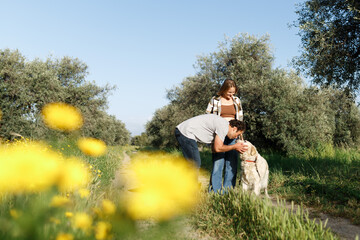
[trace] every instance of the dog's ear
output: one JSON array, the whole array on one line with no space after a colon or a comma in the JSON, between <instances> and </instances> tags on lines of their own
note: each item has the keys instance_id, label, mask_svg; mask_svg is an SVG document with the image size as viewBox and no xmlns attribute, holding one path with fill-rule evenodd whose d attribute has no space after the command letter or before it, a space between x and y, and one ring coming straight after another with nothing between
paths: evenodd
<instances>
[{"instance_id":1,"label":"dog's ear","mask_svg":"<svg viewBox=\"0 0 360 240\"><path fill-rule=\"evenodd\" d=\"M251 147L250 154L251 156L255 156L257 153L255 146L252 145Z\"/></svg>"}]
</instances>

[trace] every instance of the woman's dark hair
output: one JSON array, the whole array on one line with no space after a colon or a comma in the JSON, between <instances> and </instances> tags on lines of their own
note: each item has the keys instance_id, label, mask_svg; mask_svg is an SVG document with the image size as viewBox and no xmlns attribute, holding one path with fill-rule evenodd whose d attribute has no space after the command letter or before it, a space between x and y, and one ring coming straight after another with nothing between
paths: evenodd
<instances>
[{"instance_id":1,"label":"woman's dark hair","mask_svg":"<svg viewBox=\"0 0 360 240\"><path fill-rule=\"evenodd\" d=\"M217 94L220 96L224 96L222 95L225 94L230 88L234 87L235 89L235 94L238 90L238 89L236 85L235 81L234 81L230 79L226 79L223 83L220 89Z\"/></svg>"}]
</instances>

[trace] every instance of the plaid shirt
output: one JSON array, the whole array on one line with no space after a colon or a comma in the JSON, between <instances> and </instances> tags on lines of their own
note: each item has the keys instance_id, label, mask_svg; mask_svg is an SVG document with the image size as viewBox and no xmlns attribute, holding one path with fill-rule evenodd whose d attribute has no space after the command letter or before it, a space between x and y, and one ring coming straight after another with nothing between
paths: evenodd
<instances>
[{"instance_id":1,"label":"plaid shirt","mask_svg":"<svg viewBox=\"0 0 360 240\"><path fill-rule=\"evenodd\" d=\"M211 99L206 110L206 113L213 114L221 115L221 105L220 96L215 96L211 98ZM243 112L241 102L239 98L235 96L233 96L233 100L236 112L236 119L242 121L243 119Z\"/></svg>"}]
</instances>

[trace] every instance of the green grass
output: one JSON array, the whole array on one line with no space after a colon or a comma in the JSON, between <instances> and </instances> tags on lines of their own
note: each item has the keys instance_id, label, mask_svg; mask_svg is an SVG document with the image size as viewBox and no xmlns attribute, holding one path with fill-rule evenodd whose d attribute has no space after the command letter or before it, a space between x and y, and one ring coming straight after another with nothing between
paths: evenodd
<instances>
[{"instance_id":1,"label":"green grass","mask_svg":"<svg viewBox=\"0 0 360 240\"><path fill-rule=\"evenodd\" d=\"M224 195L214 194L209 194L205 195L200 206L196 210L192 219L195 226L217 239L315 239L337 239L329 230L325 229L322 223L318 224L308 218L308 215L299 208L296 213L291 213L283 206L274 207L271 202L243 192L238 188Z\"/></svg>"},{"instance_id":2,"label":"green grass","mask_svg":"<svg viewBox=\"0 0 360 240\"><path fill-rule=\"evenodd\" d=\"M309 220L308 215L300 210L295 214L289 214L289 211L284 207L273 207L270 202L242 193L238 184L237 187L227 195L205 194L200 206L196 210L192 219L195 226L213 237L217 239L337 239L329 231L324 229L322 224L317 224L313 221ZM322 159L318 159L317 165L313 163L309 164L310 159L287 158L277 154L261 154L269 161L270 173L270 193L277 196L291 200L297 199L300 204L302 200L298 194L299 189L307 189L302 185L310 183L305 181L305 175L310 179L322 179L321 174L325 175L329 170L324 169L330 164ZM202 169L210 174L212 167L211 152L208 148L201 151ZM341 167L340 163L333 163L332 171L340 167L342 172L347 170ZM348 193L344 189L343 197L349 197ZM238 180L240 179L240 163L239 161ZM301 185L294 181L303 181ZM347 186L354 187L354 183ZM317 171L316 168L321 168L321 171Z\"/></svg>"},{"instance_id":3,"label":"green grass","mask_svg":"<svg viewBox=\"0 0 360 240\"><path fill-rule=\"evenodd\" d=\"M54 150L60 151L67 156L75 156L81 158L92 166L93 180L89 187L91 194L89 198L82 199L74 193L70 193L70 198L74 202L71 206L55 209L48 206L49 202L54 194L58 194L56 190L37 195L15 196L2 196L0 204L0 239L23 239L27 235L35 239L55 239L56 234L61 231L72 233L76 239L94 239L94 235L88 236L69 227L69 220L64 217L65 211L86 212L93 216L94 221L100 221L93 212L94 207L99 207L102 199L107 198L115 202L119 201L121 194L110 187L123 158L124 151L130 156L134 150L140 150L134 147L109 147L108 152L105 156L94 158L83 155L78 149L74 140L69 139L49 142ZM357 151L349 150L336 150L327 148L310 151L301 158L288 158L275 153L261 153L268 161L270 169L270 193L289 200L294 200L333 214L349 217L355 222L359 221L359 184L360 155ZM336 239L333 235L321 225L316 224L308 219L307 215L301 211L291 215L284 207L272 207L269 202L243 193L237 188L226 195L202 193L202 200L191 216L191 221L194 226L217 239ZM154 224L150 221L144 221L145 228L138 227L122 213L120 208L116 219L111 219L114 227L114 236L129 239L167 239L174 235L179 236L175 239L193 239L188 236L179 234L182 229L181 218L166 223ZM212 168L211 153L209 149L205 148L201 153L202 169L209 175ZM18 219L10 216L10 209L17 209L24 214ZM56 224L50 221L51 217L58 219L61 223ZM172 154L181 155L178 150L169 150Z\"/></svg>"},{"instance_id":4,"label":"green grass","mask_svg":"<svg viewBox=\"0 0 360 240\"><path fill-rule=\"evenodd\" d=\"M326 150L315 152L308 151L308 154L303 157L286 157L276 154L261 154L268 160L270 172L269 189L271 194L309 206L313 207L321 211L334 215L349 218L354 224L360 224L360 152L353 150L340 149Z\"/></svg>"},{"instance_id":5,"label":"green grass","mask_svg":"<svg viewBox=\"0 0 360 240\"><path fill-rule=\"evenodd\" d=\"M360 224L360 152L354 149L333 148L330 146L322 146L315 149L307 150L302 157L289 157L273 152L263 152L259 150L260 154L268 161L270 173L269 178L269 193L284 199L308 206L333 215L348 218L355 224ZM202 165L202 169L210 173L212 168L211 153L209 149L204 149L201 153ZM239 161L238 172L238 184L240 177L240 163Z\"/></svg>"}]
</instances>

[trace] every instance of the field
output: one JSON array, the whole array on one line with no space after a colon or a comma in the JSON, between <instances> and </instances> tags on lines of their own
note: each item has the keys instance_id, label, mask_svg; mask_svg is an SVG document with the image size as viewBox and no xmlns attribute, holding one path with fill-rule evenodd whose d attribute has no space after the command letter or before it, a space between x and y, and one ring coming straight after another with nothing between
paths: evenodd
<instances>
[{"instance_id":1,"label":"field","mask_svg":"<svg viewBox=\"0 0 360 240\"><path fill-rule=\"evenodd\" d=\"M276 153L272 153L262 152L262 156L266 158L269 164L270 173L269 186L269 194L275 197L307 206L319 212L327 213L333 216L343 217L351 220L353 224L359 224L360 208L360 189L359 185L360 177L360 156L358 151L347 149L334 149L329 146L324 146L316 149L306 151L302 157L285 157ZM229 196L212 196L206 201L210 206L208 209L200 208L201 221L197 220L199 226L208 232L211 232L219 238L225 233L224 239L242 239L236 235L243 235L250 239L257 238L253 235L248 236L253 230L257 235L260 231L255 227L260 224L253 224L242 226L239 222L234 224L233 216L239 217L240 210L234 209L249 208L248 211L252 211L253 206L240 206L238 199L243 199L244 197L237 187ZM211 168L211 153L206 150L202 152L203 167L206 172L210 172ZM255 220L246 218L255 214L253 212L241 217L245 219L247 223ZM263 206L258 209L268 208L270 204L263 202L259 204ZM286 214L278 213L281 217L284 222L287 217ZM268 220L261 223L261 228L268 225ZM268 234L273 228L265 228ZM273 237L272 239L287 239L282 237ZM319 237L313 239L328 239L330 238ZM215 221L214 216L220 218ZM221 207L221 202L225 207ZM232 212L227 210L232 208ZM257 204L252 201L253 205ZM307 218L306 214L302 214ZM216 222L221 224L213 224Z\"/></svg>"},{"instance_id":2,"label":"field","mask_svg":"<svg viewBox=\"0 0 360 240\"><path fill-rule=\"evenodd\" d=\"M194 195L199 202L185 214L170 211L151 219L146 218L138 219L129 213L127 204L122 194L124 189L114 187L114 180L116 173L122 166L125 154L135 158L139 156L146 158L152 156L178 159L181 154L177 151L155 153L159 155L147 155L131 146L123 147L108 147L107 155L95 157L85 155L78 149L74 140L60 140L47 142L48 147L64 156L82 159L91 175L91 181L81 189L64 192L55 187L43 191L11 194L2 194L0 206L0 239L7 239L163 239L197 239L206 236L211 239L337 239L337 237L324 227L324 223L318 224L308 218L307 214L300 210L291 215L285 207L273 207L270 202L244 193L238 188L226 195L207 194L204 189L198 194ZM349 218L355 223L359 223L359 212L360 190L358 185L360 168L359 153L353 150L336 149L324 148L310 151L302 158L287 158L275 153L261 154L268 160L270 169L270 195L313 206L321 211ZM203 167L201 174L208 178L211 167L211 154L206 148L202 153ZM53 200L56 196L60 196L57 201ZM184 233L190 227L191 231ZM197 231L196 235L190 232ZM165 202L159 202L164 206Z\"/></svg>"}]
</instances>

